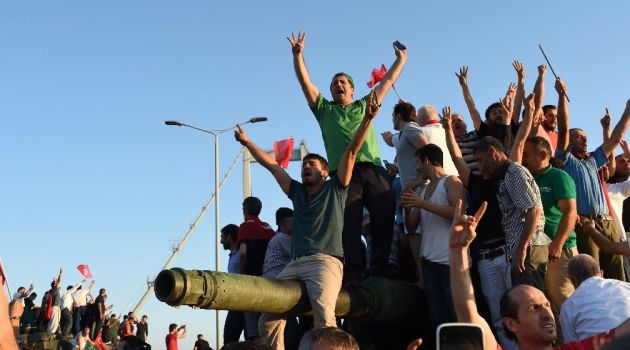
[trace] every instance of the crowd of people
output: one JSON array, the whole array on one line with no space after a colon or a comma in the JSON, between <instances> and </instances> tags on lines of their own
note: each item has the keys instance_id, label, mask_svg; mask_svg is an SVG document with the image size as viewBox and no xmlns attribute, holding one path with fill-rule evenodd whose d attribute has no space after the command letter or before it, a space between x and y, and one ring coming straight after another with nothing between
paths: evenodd
<instances>
[{"instance_id":1,"label":"crowd of people","mask_svg":"<svg viewBox=\"0 0 630 350\"><path fill-rule=\"evenodd\" d=\"M333 101L328 101L311 81L304 59L305 33L289 36L296 76L310 108L321 130L327 157L309 153L302 161L301 183L293 179L239 127L234 136L271 173L294 205L290 222L285 219L291 209L279 208L276 220L279 234L258 218L262 205L254 196L243 201L244 224L223 227L224 248L230 251L230 272L304 281L313 310L312 328L335 327L334 304L341 287L357 287L365 277L409 278L424 288L433 331L442 323L466 320L482 323L471 315L468 292L475 287L474 312L482 314L488 333L502 349L542 348L569 343L567 348L590 349L583 340L618 327L617 336L624 333L623 322L630 317L630 288L627 282L627 257L630 252L625 233L630 227L630 202L625 201L630 195L630 151L623 138L630 122L630 100L615 126L607 109L600 121L604 142L589 153L586 132L570 125L567 85L560 77L554 81L555 103L545 103L547 66L540 64L531 93L525 90L526 72L521 62L513 61L517 84L511 83L502 99L489 105L482 118L469 87L469 67L461 67L456 73L472 124L470 132L463 116L444 106L440 113L431 104L417 108L409 101L399 100L391 113L394 132L381 131L385 144L396 149L396 160L383 166L372 120L379 111L381 101L401 73L408 57L405 46L394 45L396 61L369 94L355 101L353 77L345 73L335 74L329 87ZM244 329L246 339L255 339L276 349L293 348L303 329L293 325L297 320L280 315L231 313L225 326L226 344ZM546 342L523 335L519 307L529 293L539 298L540 303L527 306L546 319ZM479 212L486 212L467 224L478 237L462 246L453 247L453 219ZM402 272L400 241L406 242L416 262L411 274ZM454 272L454 248L465 253ZM615 338L609 333L596 339L603 343ZM619 145L624 153L614 154ZM459 214L458 203L464 203Z\"/></svg>"},{"instance_id":2,"label":"crowd of people","mask_svg":"<svg viewBox=\"0 0 630 350\"><path fill-rule=\"evenodd\" d=\"M58 339L68 340L79 350L89 349L104 344L116 345L119 340L131 336L136 337L143 342L148 342L148 315L143 315L139 321L132 311L122 317L111 313L113 305L106 305L108 296L105 288L99 289L96 298L92 294L95 283L93 279L86 287L82 286L88 280L84 279L74 285L68 285L64 292L62 288L63 268L51 283L50 289L44 292L40 305L36 305L37 297L32 284L28 289L24 287L19 287L13 296L8 308L10 321L15 338L22 334L30 334L38 332L44 332L56 335Z\"/></svg>"},{"instance_id":3,"label":"crowd of people","mask_svg":"<svg viewBox=\"0 0 630 350\"><path fill-rule=\"evenodd\" d=\"M554 81L554 104L545 103L547 67L540 64L531 93L525 89L526 71L521 62L513 61L517 84L511 83L502 99L489 105L481 117L469 85L469 67L462 67L455 73L472 123L471 131L463 116L444 106L440 112L431 105L416 106L400 99L391 112L393 132L382 130L383 143L395 149L396 157L390 164L382 159L373 122L386 95L407 62L407 49L399 43L394 44L395 60L390 69L365 97L354 99L355 83L348 73L335 74L329 86L333 101L326 99L311 81L303 56L306 34L301 32L289 38L297 80L321 130L327 158L311 152L302 159L301 181L293 180L274 158L255 144L240 125L234 136L273 177L294 207L276 209L276 230L260 219L262 200L249 196L242 203L244 221L238 226L233 223L222 228L221 244L229 252L228 273L303 281L313 310L312 318L261 313L229 311L224 326L224 348L228 349L244 335L247 343L274 349L311 349L305 343L320 336L343 339L348 349L358 348L351 336L337 329L335 302L342 287L355 288L367 277L403 278L416 283L424 290L432 330L447 322L467 322L483 328L484 349L597 349L630 333L630 286L627 282L630 251L626 233L630 228L630 149L623 138L630 123L630 99L614 128L608 109L600 121L604 141L590 152L585 131L570 124L568 87L560 77ZM108 312L105 288L94 299L88 298L95 281L82 290L83 281L60 293L62 270L36 309L34 292L21 286L14 298L25 310L16 324L16 332L36 328L76 339L80 350L101 332L103 340L114 342L119 328L121 338L134 334L146 341L148 330L145 315L139 323L131 313L122 322ZM167 350L177 350L177 340L186 336L186 328L171 324L166 339ZM210 347L200 334L194 348L203 350ZM413 257L411 269L401 259L406 251ZM620 145L623 153L614 153ZM409 349L420 345L419 339Z\"/></svg>"}]
</instances>

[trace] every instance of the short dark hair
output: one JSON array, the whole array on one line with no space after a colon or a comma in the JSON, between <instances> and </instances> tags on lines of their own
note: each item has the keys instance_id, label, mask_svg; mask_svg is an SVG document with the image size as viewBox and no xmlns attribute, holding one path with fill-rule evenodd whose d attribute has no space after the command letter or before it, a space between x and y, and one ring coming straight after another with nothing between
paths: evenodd
<instances>
[{"instance_id":1,"label":"short dark hair","mask_svg":"<svg viewBox=\"0 0 630 350\"><path fill-rule=\"evenodd\" d=\"M309 153L303 158L302 163L303 163L308 160L313 159L320 161L323 170L329 171L329 164L327 160L322 156L316 153Z\"/></svg>"},{"instance_id":2,"label":"short dark hair","mask_svg":"<svg viewBox=\"0 0 630 350\"><path fill-rule=\"evenodd\" d=\"M497 102L493 103L489 106L487 108L485 112L485 118L488 119L490 114L491 110L495 108L500 108L502 107L501 103Z\"/></svg>"},{"instance_id":3,"label":"short dark hair","mask_svg":"<svg viewBox=\"0 0 630 350\"><path fill-rule=\"evenodd\" d=\"M203 337L203 334L199 334L198 333L197 338Z\"/></svg>"},{"instance_id":4,"label":"short dark hair","mask_svg":"<svg viewBox=\"0 0 630 350\"><path fill-rule=\"evenodd\" d=\"M519 306L517 302L511 297L511 292L519 286L519 284L505 291L502 296L500 300L500 313L501 317L509 317L518 320L518 310ZM504 327L507 338L512 340L516 340L515 334L510 331L507 327Z\"/></svg>"},{"instance_id":5,"label":"short dark hair","mask_svg":"<svg viewBox=\"0 0 630 350\"><path fill-rule=\"evenodd\" d=\"M591 277L598 276L600 271L600 267L596 260L589 255L585 254L579 254L569 259L568 263L567 270L568 277L572 279L576 279L581 282Z\"/></svg>"},{"instance_id":6,"label":"short dark hair","mask_svg":"<svg viewBox=\"0 0 630 350\"><path fill-rule=\"evenodd\" d=\"M100 294L106 291L106 289L105 288L101 288L99 291L99 295Z\"/></svg>"},{"instance_id":7,"label":"short dark hair","mask_svg":"<svg viewBox=\"0 0 630 350\"><path fill-rule=\"evenodd\" d=\"M546 152L546 153L549 158L553 155L552 154L551 146L548 140L543 137L539 136L532 136L527 139L526 142L531 144L537 153L544 152L542 151Z\"/></svg>"},{"instance_id":8,"label":"short dark hair","mask_svg":"<svg viewBox=\"0 0 630 350\"><path fill-rule=\"evenodd\" d=\"M243 201L243 208L247 214L252 215L258 216L260 214L262 207L262 203L259 198L251 196L246 198Z\"/></svg>"},{"instance_id":9,"label":"short dark hair","mask_svg":"<svg viewBox=\"0 0 630 350\"><path fill-rule=\"evenodd\" d=\"M432 164L438 166L443 166L443 152L440 147L434 144L430 143L418 149L415 153L415 156L422 161L426 159Z\"/></svg>"},{"instance_id":10,"label":"short dark hair","mask_svg":"<svg viewBox=\"0 0 630 350\"><path fill-rule=\"evenodd\" d=\"M352 77L348 74L343 72L339 72L334 75L332 79L333 80L337 77L344 76L342 77L346 77L346 78L352 87L353 89L354 87L354 82ZM332 87L332 83L331 81L331 85Z\"/></svg>"},{"instance_id":11,"label":"short dark hair","mask_svg":"<svg viewBox=\"0 0 630 350\"><path fill-rule=\"evenodd\" d=\"M171 323L169 326L169 332L171 332L177 328L177 324L175 323Z\"/></svg>"},{"instance_id":12,"label":"short dark hair","mask_svg":"<svg viewBox=\"0 0 630 350\"><path fill-rule=\"evenodd\" d=\"M285 207L280 207L276 212L276 225L280 226L279 225L283 222L285 218L293 217L294 213L292 209Z\"/></svg>"},{"instance_id":13,"label":"short dark hair","mask_svg":"<svg viewBox=\"0 0 630 350\"><path fill-rule=\"evenodd\" d=\"M408 122L415 120L416 116L416 109L411 103L403 101L399 101L394 107L393 112L394 116L396 115L400 115L403 121Z\"/></svg>"},{"instance_id":14,"label":"short dark hair","mask_svg":"<svg viewBox=\"0 0 630 350\"><path fill-rule=\"evenodd\" d=\"M239 227L237 225L233 224L228 224L221 229L221 234L229 236L233 241L236 241L237 239Z\"/></svg>"},{"instance_id":15,"label":"short dark hair","mask_svg":"<svg viewBox=\"0 0 630 350\"><path fill-rule=\"evenodd\" d=\"M67 288L67 290L69 290L73 289L73 286L71 285L70 284Z\"/></svg>"},{"instance_id":16,"label":"short dark hair","mask_svg":"<svg viewBox=\"0 0 630 350\"><path fill-rule=\"evenodd\" d=\"M545 113L550 110L555 110L557 109L555 105L544 105L542 108L543 113Z\"/></svg>"},{"instance_id":17,"label":"short dark hair","mask_svg":"<svg viewBox=\"0 0 630 350\"><path fill-rule=\"evenodd\" d=\"M326 344L330 346L330 348L359 349L359 344L353 337L353 336L339 328L333 327L324 327L326 328L313 329L304 334L299 344L299 350L310 350L316 344Z\"/></svg>"},{"instance_id":18,"label":"short dark hair","mask_svg":"<svg viewBox=\"0 0 630 350\"><path fill-rule=\"evenodd\" d=\"M505 149L502 143L497 139L491 136L484 136L486 137L479 138L476 143L474 147L474 152L478 152L479 151L484 152L488 152L490 146L491 146L499 151L503 152L505 155Z\"/></svg>"}]
</instances>

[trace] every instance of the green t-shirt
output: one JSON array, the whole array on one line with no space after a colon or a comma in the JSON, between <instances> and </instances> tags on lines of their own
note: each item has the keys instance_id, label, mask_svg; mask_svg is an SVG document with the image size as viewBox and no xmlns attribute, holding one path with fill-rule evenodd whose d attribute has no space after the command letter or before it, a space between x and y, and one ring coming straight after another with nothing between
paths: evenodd
<instances>
[{"instance_id":1,"label":"green t-shirt","mask_svg":"<svg viewBox=\"0 0 630 350\"><path fill-rule=\"evenodd\" d=\"M562 217L562 213L558 205L558 200L565 199L576 199L576 186L574 181L569 174L562 170L549 166L543 173L534 178L539 187L545 216L545 224L544 231L547 236L553 239L555 236ZM562 248L571 248L576 246L576 234L573 230Z\"/></svg>"},{"instance_id":2,"label":"green t-shirt","mask_svg":"<svg viewBox=\"0 0 630 350\"><path fill-rule=\"evenodd\" d=\"M292 180L290 186L288 196L293 202L294 212L294 222L292 236L292 257L298 257L320 253L343 258L342 234L345 203L347 195L347 187L341 187L336 176L332 176L330 180L326 181L317 192L308 196L302 183Z\"/></svg>"},{"instance_id":3,"label":"green t-shirt","mask_svg":"<svg viewBox=\"0 0 630 350\"><path fill-rule=\"evenodd\" d=\"M316 100L315 106L311 109L317 120L321 129L330 169L336 170L341 157L354 135L359 126L363 120L369 95L362 98L345 107L343 107L336 103L328 101L320 94ZM374 127L370 126L367 137L356 158L356 162L370 162L376 165L381 165L380 152Z\"/></svg>"}]
</instances>

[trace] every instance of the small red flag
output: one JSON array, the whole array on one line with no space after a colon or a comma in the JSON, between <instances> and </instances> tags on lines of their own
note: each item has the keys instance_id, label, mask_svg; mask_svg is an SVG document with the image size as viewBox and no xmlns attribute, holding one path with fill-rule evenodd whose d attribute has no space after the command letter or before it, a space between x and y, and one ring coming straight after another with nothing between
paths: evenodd
<instances>
[{"instance_id":1,"label":"small red flag","mask_svg":"<svg viewBox=\"0 0 630 350\"><path fill-rule=\"evenodd\" d=\"M387 69L384 64L382 64L380 70L376 69L373 69L371 74L371 78L369 82L367 82L368 89L369 88L371 88L382 80L385 74L387 73Z\"/></svg>"},{"instance_id":2,"label":"small red flag","mask_svg":"<svg viewBox=\"0 0 630 350\"><path fill-rule=\"evenodd\" d=\"M82 276L87 279L89 279L93 277L90 270L89 266L86 264L80 264L82 265L78 265L77 268Z\"/></svg>"},{"instance_id":3,"label":"small red flag","mask_svg":"<svg viewBox=\"0 0 630 350\"><path fill-rule=\"evenodd\" d=\"M291 154L293 150L294 142L294 138L292 137L285 140L274 141L274 151L276 162L282 167L286 169L288 165L291 158Z\"/></svg>"}]
</instances>

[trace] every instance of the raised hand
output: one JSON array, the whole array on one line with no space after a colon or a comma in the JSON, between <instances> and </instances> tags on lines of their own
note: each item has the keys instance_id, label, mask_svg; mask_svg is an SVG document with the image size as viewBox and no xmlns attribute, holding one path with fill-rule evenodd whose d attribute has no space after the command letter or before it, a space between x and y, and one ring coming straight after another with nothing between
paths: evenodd
<instances>
[{"instance_id":1,"label":"raised hand","mask_svg":"<svg viewBox=\"0 0 630 350\"><path fill-rule=\"evenodd\" d=\"M239 125L237 125L237 129L236 131L235 129L234 136L236 140L237 141L243 145L246 145L249 140L249 138L244 129Z\"/></svg>"},{"instance_id":2,"label":"raised hand","mask_svg":"<svg viewBox=\"0 0 630 350\"><path fill-rule=\"evenodd\" d=\"M532 93L523 100L523 105L525 109L533 111L535 108L535 93L532 92Z\"/></svg>"},{"instance_id":3,"label":"raised hand","mask_svg":"<svg viewBox=\"0 0 630 350\"><path fill-rule=\"evenodd\" d=\"M395 54L398 60L406 61L407 55L407 49L400 50L395 44L394 46Z\"/></svg>"},{"instance_id":4,"label":"raised hand","mask_svg":"<svg viewBox=\"0 0 630 350\"><path fill-rule=\"evenodd\" d=\"M630 148L627 142L628 141L626 141L622 139L620 142L620 145L622 149L626 155L630 154Z\"/></svg>"},{"instance_id":5,"label":"raised hand","mask_svg":"<svg viewBox=\"0 0 630 350\"><path fill-rule=\"evenodd\" d=\"M467 66L463 66L459 69L459 73L456 72L455 74L458 78L460 85L465 86L467 85L467 78L468 68Z\"/></svg>"},{"instance_id":6,"label":"raised hand","mask_svg":"<svg viewBox=\"0 0 630 350\"><path fill-rule=\"evenodd\" d=\"M512 111L513 105L512 107L512 102L516 93L516 86L515 84L511 82L506 93L505 97L501 100L499 100L502 109L505 114L505 119L510 118Z\"/></svg>"},{"instance_id":7,"label":"raised hand","mask_svg":"<svg viewBox=\"0 0 630 350\"><path fill-rule=\"evenodd\" d=\"M378 102L374 90L370 91L370 96L366 107L365 118L369 119L373 119L378 113L381 105Z\"/></svg>"},{"instance_id":8,"label":"raised hand","mask_svg":"<svg viewBox=\"0 0 630 350\"><path fill-rule=\"evenodd\" d=\"M512 64L517 74L519 84L523 84L525 80L525 71L523 66L521 62L517 60L514 60Z\"/></svg>"},{"instance_id":9,"label":"raised hand","mask_svg":"<svg viewBox=\"0 0 630 350\"><path fill-rule=\"evenodd\" d=\"M566 95L567 89L566 83L559 77L556 80L555 84L555 88L559 95L563 95L562 94Z\"/></svg>"},{"instance_id":10,"label":"raised hand","mask_svg":"<svg viewBox=\"0 0 630 350\"><path fill-rule=\"evenodd\" d=\"M487 207L487 202L484 201L474 216L466 215L463 206L462 200L459 199L455 208L455 215L452 224L449 239L449 246L452 248L467 248L476 236L476 232L475 230Z\"/></svg>"},{"instance_id":11,"label":"raised hand","mask_svg":"<svg viewBox=\"0 0 630 350\"><path fill-rule=\"evenodd\" d=\"M381 133L381 135L383 139L388 145L392 145L393 139L393 134L389 131L384 131L386 132Z\"/></svg>"},{"instance_id":12,"label":"raised hand","mask_svg":"<svg viewBox=\"0 0 630 350\"><path fill-rule=\"evenodd\" d=\"M306 32L299 31L296 39L295 34L296 33L291 33L291 37L287 37L287 40L291 43L292 53L295 55L301 54L303 50L304 46L304 41L306 36Z\"/></svg>"},{"instance_id":13,"label":"raised hand","mask_svg":"<svg viewBox=\"0 0 630 350\"><path fill-rule=\"evenodd\" d=\"M543 75L543 77L546 73L547 68L546 65L542 64L544 65L540 65L537 67L539 75Z\"/></svg>"},{"instance_id":14,"label":"raised hand","mask_svg":"<svg viewBox=\"0 0 630 350\"><path fill-rule=\"evenodd\" d=\"M610 129L611 119L611 117L607 108L605 108L605 115L600 119L600 123L603 129L608 130Z\"/></svg>"},{"instance_id":15,"label":"raised hand","mask_svg":"<svg viewBox=\"0 0 630 350\"><path fill-rule=\"evenodd\" d=\"M440 117L442 126L447 130L451 128L452 122L451 114L451 110L450 106L445 106L442 110L442 114Z\"/></svg>"}]
</instances>

